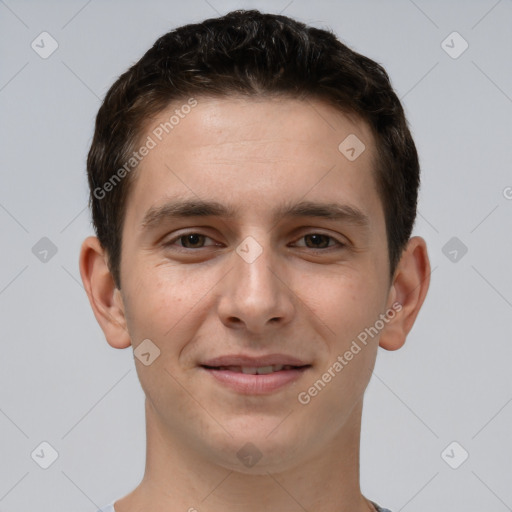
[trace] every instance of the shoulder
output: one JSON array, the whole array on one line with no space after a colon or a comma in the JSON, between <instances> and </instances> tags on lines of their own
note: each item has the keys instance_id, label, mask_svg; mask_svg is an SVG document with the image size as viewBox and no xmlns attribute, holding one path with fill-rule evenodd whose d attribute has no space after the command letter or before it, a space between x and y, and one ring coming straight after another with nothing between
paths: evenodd
<instances>
[{"instance_id":1,"label":"shoulder","mask_svg":"<svg viewBox=\"0 0 512 512\"><path fill-rule=\"evenodd\" d=\"M116 512L113 506L113 503L106 505L96 512Z\"/></svg>"},{"instance_id":2,"label":"shoulder","mask_svg":"<svg viewBox=\"0 0 512 512\"><path fill-rule=\"evenodd\" d=\"M371 503L374 505L377 510L377 512L392 512L388 509L384 508L380 506L376 503L372 501Z\"/></svg>"}]
</instances>

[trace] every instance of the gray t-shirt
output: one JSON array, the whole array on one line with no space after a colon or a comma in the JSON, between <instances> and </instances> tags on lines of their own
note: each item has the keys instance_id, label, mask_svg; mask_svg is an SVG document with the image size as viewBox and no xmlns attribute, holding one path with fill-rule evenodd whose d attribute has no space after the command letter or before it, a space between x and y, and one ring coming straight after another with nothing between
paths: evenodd
<instances>
[{"instance_id":1,"label":"gray t-shirt","mask_svg":"<svg viewBox=\"0 0 512 512\"><path fill-rule=\"evenodd\" d=\"M107 505L97 512L116 512L113 504L118 500L114 500L111 504ZM381 507L377 504L375 502L371 501L371 502L376 508L378 512L392 512L387 509Z\"/></svg>"}]
</instances>

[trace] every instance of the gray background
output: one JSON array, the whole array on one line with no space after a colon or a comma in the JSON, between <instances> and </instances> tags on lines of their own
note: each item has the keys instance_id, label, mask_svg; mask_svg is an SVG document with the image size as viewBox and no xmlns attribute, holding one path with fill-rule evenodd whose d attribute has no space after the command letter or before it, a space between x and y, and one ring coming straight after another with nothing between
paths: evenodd
<instances>
[{"instance_id":1,"label":"gray background","mask_svg":"<svg viewBox=\"0 0 512 512\"><path fill-rule=\"evenodd\" d=\"M85 1L47 2L0 0L1 62L0 66L1 148L0 227L1 231L0 300L2 347L0 362L0 511L93 511L132 490L143 476L145 453L143 398L130 350L111 349L93 317L78 271L79 243L92 232L88 213L85 162L97 109L110 84L162 34L176 26L244 7L285 14L321 28L331 27L346 44L384 65L404 105L420 154L423 176L418 218L414 233L426 238L433 270L429 295L405 346L397 352L381 351L367 392L363 420L361 463L362 490L368 497L395 511L512 511L512 389L510 365L512 350L512 236L512 120L512 1L330 1L280 0L275 2L203 0L184 2ZM60 46L45 60L30 47L43 30L49 32ZM30 455L45 440L60 455L48 469L42 469ZM450 56L440 43L456 30L470 45L457 59ZM44 256L32 247L45 236L55 244L58 253ZM463 448L470 456L457 470L447 465L460 463ZM461 40L448 40L452 53L461 50ZM442 456L444 449L454 440L462 446ZM469 249L462 257L461 243Z\"/></svg>"}]
</instances>

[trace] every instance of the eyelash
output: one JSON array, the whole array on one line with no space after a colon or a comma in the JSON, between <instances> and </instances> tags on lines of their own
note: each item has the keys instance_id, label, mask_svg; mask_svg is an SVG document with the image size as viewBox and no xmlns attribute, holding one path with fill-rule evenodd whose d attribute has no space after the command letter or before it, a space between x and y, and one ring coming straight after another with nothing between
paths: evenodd
<instances>
[{"instance_id":1,"label":"eyelash","mask_svg":"<svg viewBox=\"0 0 512 512\"><path fill-rule=\"evenodd\" d=\"M334 241L336 245L324 248L320 248L302 247L313 251L322 251L324 252L337 249L342 249L348 245L342 242L341 242L332 236L319 232L311 232L303 235L296 240L300 240L308 236L318 235L329 239L329 241ZM211 239L210 237L199 232L191 231L192 232L183 233L175 237L164 244L165 247L173 247L175 242L184 238L188 236L195 235L202 236L206 239ZM213 247L211 246L202 247L196 248L192 248L180 247L176 246L173 248L183 251L195 251L209 247Z\"/></svg>"}]
</instances>

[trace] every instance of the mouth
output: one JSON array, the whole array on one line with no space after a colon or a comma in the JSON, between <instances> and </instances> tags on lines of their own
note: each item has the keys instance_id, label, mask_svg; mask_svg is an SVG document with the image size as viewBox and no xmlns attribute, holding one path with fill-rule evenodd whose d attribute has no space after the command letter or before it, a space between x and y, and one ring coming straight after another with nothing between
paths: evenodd
<instances>
[{"instance_id":1,"label":"mouth","mask_svg":"<svg viewBox=\"0 0 512 512\"><path fill-rule=\"evenodd\" d=\"M203 368L210 370L227 371L236 373L240 373L248 375L267 375L272 373L285 371L296 370L304 369L312 365L306 365L298 366L277 364L279 365L271 365L255 367L256 366L214 366L202 365Z\"/></svg>"},{"instance_id":2,"label":"mouth","mask_svg":"<svg viewBox=\"0 0 512 512\"><path fill-rule=\"evenodd\" d=\"M313 366L309 364L304 364L300 361L295 359L281 362L274 362L283 357L275 356L262 361L257 359L239 358L220 358L199 366L214 378L216 382L239 394L248 395L263 395L278 391L301 378L304 373ZM232 364L215 364L227 362Z\"/></svg>"}]
</instances>

